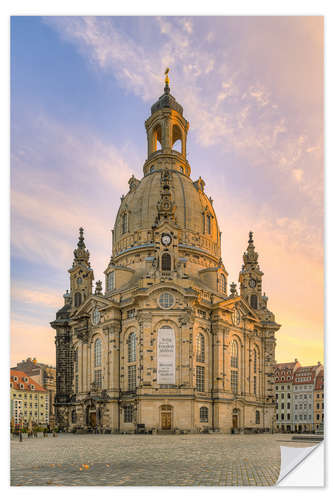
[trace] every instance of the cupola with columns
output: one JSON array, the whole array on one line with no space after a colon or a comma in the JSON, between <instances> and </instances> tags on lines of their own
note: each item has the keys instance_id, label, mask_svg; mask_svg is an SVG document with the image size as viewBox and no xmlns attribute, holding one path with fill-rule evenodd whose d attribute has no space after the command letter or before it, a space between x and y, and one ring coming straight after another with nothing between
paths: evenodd
<instances>
[{"instance_id":1,"label":"cupola with columns","mask_svg":"<svg viewBox=\"0 0 333 500\"><path fill-rule=\"evenodd\" d=\"M190 166L186 159L186 148L187 134L189 127L189 122L183 117L183 108L170 93L168 71L168 67L166 71L164 93L151 108L151 116L146 120L145 125L147 134L148 150L148 156L144 166L144 173L145 175L161 168L167 164L169 168L176 170L188 176L191 172ZM174 146L179 140L180 151L175 150Z\"/></svg>"}]
</instances>

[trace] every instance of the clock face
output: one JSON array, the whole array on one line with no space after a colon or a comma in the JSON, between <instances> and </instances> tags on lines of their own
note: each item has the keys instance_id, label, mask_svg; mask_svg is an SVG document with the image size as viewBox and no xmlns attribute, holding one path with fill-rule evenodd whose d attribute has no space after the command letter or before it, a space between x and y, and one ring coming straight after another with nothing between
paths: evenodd
<instances>
[{"instance_id":1,"label":"clock face","mask_svg":"<svg viewBox=\"0 0 333 500\"><path fill-rule=\"evenodd\" d=\"M256 286L256 280L252 279L250 279L249 284L250 287L253 288Z\"/></svg>"},{"instance_id":2,"label":"clock face","mask_svg":"<svg viewBox=\"0 0 333 500\"><path fill-rule=\"evenodd\" d=\"M168 234L163 234L161 240L163 245L167 246L170 245L171 241L171 236Z\"/></svg>"},{"instance_id":3,"label":"clock face","mask_svg":"<svg viewBox=\"0 0 333 500\"><path fill-rule=\"evenodd\" d=\"M235 309L233 312L232 318L233 316L233 322L235 325L239 325L241 320L241 315L238 309Z\"/></svg>"}]
</instances>

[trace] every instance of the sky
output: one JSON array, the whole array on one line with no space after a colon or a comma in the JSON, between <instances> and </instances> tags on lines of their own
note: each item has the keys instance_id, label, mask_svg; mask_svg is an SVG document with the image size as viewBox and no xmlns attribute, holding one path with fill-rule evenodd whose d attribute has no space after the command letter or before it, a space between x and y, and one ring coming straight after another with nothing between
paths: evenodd
<instances>
[{"instance_id":1,"label":"sky","mask_svg":"<svg viewBox=\"0 0 333 500\"><path fill-rule=\"evenodd\" d=\"M263 275L263 290L269 298L268 306L282 326L277 334L276 361L283 362L298 358L303 365L323 362L324 302L323 229L324 156L323 135L323 17L284 17L32 17L11 18L11 366L29 356L55 365L54 330L48 325L64 302L62 296L69 285L68 270L71 266L79 228L83 226L96 280L102 279L111 255L111 232L121 196L128 191L128 180L132 174L141 179L147 149L144 122L150 114L150 107L163 92L163 72L169 66L171 92L184 109L184 115L190 123L187 148L194 181L200 176L206 181L205 192L212 197L222 233L222 259L229 273L229 283L237 281L250 230L254 231L254 239Z\"/></svg>"}]
</instances>

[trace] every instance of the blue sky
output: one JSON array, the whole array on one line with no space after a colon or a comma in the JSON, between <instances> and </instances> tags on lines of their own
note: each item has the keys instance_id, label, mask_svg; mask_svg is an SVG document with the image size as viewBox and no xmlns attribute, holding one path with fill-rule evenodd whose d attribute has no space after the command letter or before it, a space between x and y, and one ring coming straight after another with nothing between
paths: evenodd
<instances>
[{"instance_id":1,"label":"blue sky","mask_svg":"<svg viewBox=\"0 0 333 500\"><path fill-rule=\"evenodd\" d=\"M297 357L304 362L323 360L323 22L321 17L245 17L237 17L87 17L13 17L11 23L11 169L12 235L12 363L32 355L45 362L55 362L53 331L48 325L63 302L62 294L68 286L67 270L71 264L79 226L84 226L96 279L102 279L111 253L111 231L121 195L128 190L127 182L132 173L140 179L146 155L145 119L150 115L150 107L162 93L164 68L169 65L171 92L184 107L184 115L189 121L188 156L194 181L200 174L206 182L206 192L212 196L222 232L222 257L232 280L237 281L249 230L253 230L264 276L264 289L270 298L269 305L282 325L277 350L277 360L282 361Z\"/></svg>"}]
</instances>

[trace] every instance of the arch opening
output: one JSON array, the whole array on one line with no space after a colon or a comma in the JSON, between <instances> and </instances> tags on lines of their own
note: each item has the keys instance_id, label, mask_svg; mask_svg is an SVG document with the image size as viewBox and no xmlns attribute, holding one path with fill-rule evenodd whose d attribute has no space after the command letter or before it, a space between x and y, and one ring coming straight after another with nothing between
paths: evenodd
<instances>
[{"instance_id":1,"label":"arch opening","mask_svg":"<svg viewBox=\"0 0 333 500\"><path fill-rule=\"evenodd\" d=\"M162 128L160 124L158 124L154 129L152 139L152 152L154 152L162 149Z\"/></svg>"}]
</instances>

